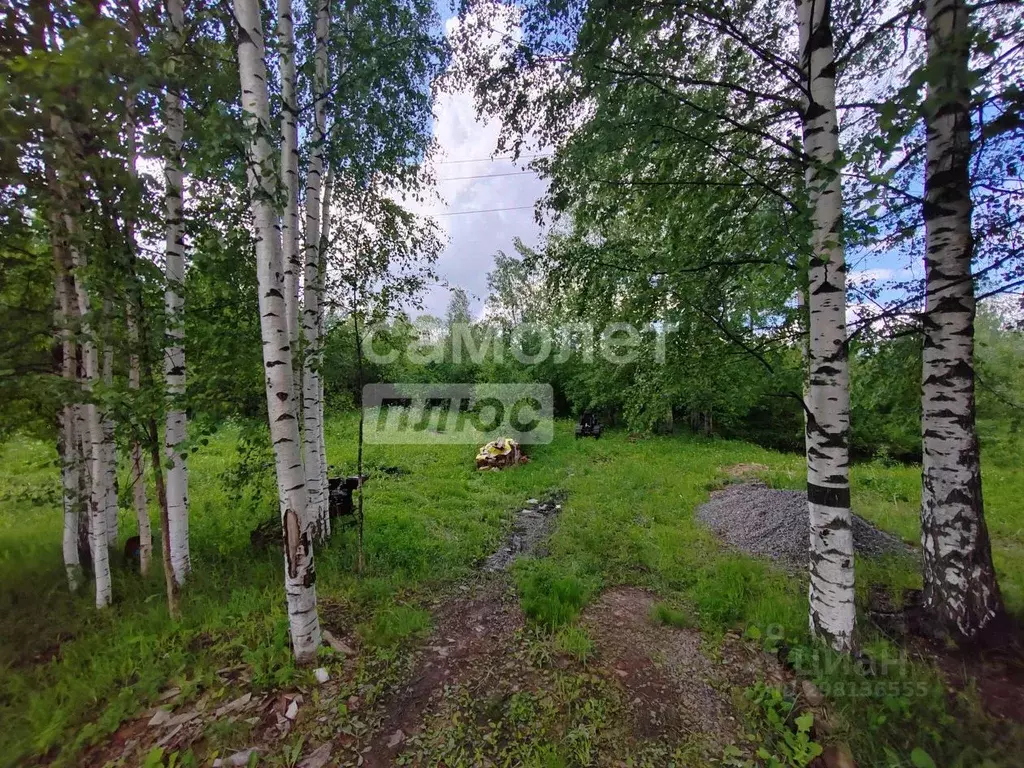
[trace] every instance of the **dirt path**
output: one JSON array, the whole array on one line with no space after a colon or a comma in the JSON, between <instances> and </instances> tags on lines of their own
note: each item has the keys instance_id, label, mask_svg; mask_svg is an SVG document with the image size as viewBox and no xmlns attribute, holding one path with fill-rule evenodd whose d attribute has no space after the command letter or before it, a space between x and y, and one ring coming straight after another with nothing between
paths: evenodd
<instances>
[{"instance_id":1,"label":"dirt path","mask_svg":"<svg viewBox=\"0 0 1024 768\"><path fill-rule=\"evenodd\" d=\"M585 611L581 622L593 637L601 666L617 678L628 702L633 734L642 739L665 738L675 741L694 740L722 746L735 740L738 728L727 694L714 685L722 682L712 663L701 650L700 631L655 625L649 617L657 600L652 594L632 587L619 587L607 591Z\"/></svg>"},{"instance_id":2,"label":"dirt path","mask_svg":"<svg viewBox=\"0 0 1024 768\"><path fill-rule=\"evenodd\" d=\"M445 686L456 684L467 670L481 660L502 652L516 630L522 626L523 618L516 600L508 592L507 577L495 575L471 587L472 594L445 604L436 620L435 630L421 651L413 678L390 694L382 719L376 733L362 753L363 765L369 768L381 768L392 765L395 758L402 750L408 738L421 731L425 714L443 694Z\"/></svg>"},{"instance_id":3,"label":"dirt path","mask_svg":"<svg viewBox=\"0 0 1024 768\"><path fill-rule=\"evenodd\" d=\"M426 713L437 707L446 687L457 684L483 661L483 666L493 668L499 659L507 655L512 637L525 623L517 600L511 590L507 570L519 555L540 554L561 510L565 493L551 490L542 500L530 499L513 516L512 528L506 540L485 562L479 580L463 586L470 593L444 604L434 619L435 628L426 644L420 649L415 671L409 681L390 694L382 718L374 736L360 754L364 765L370 768L391 765L408 740L422 730Z\"/></svg>"},{"instance_id":4,"label":"dirt path","mask_svg":"<svg viewBox=\"0 0 1024 768\"><path fill-rule=\"evenodd\" d=\"M592 654L584 661L559 649L557 636L527 624L507 573L492 573L460 587L435 610L433 633L407 659L409 671L370 707L349 696L349 709L366 727L358 734L332 726L330 715L352 686L337 678L319 687L318 692L245 696L223 709L232 718L250 718L254 723L248 744L263 757L278 753L287 736L302 732L307 740L300 768L324 768L329 765L384 767L397 764L424 765L432 762L477 764L478 759L519 765L524 755L559 753L581 732L596 765L621 765L639 755L636 765L660 765L659 759L683 748L701 764L720 757L725 746L741 740L741 730L730 698L733 691L772 675L761 658L735 637L718 646L714 662L706 655L700 631L659 625L650 618L658 598L642 589L624 586L607 589L584 610L577 623L592 643ZM163 743L181 748L201 742L210 715L196 705L200 715L175 731L147 729L145 718L126 725L94 760L141 759L158 733L167 735ZM248 749L231 756L223 754L225 766L246 764ZM301 705L293 728L289 709L295 700ZM126 741L139 739L138 747L126 749Z\"/></svg>"},{"instance_id":5,"label":"dirt path","mask_svg":"<svg viewBox=\"0 0 1024 768\"><path fill-rule=\"evenodd\" d=\"M560 645L559 634L527 624L506 567L519 555L543 547L561 509L562 496L550 495L543 501L531 500L514 517L509 539L471 581L455 587L435 604L431 635L415 648L402 650L391 670L375 668L354 633L340 634L353 623L346 607L323 601L324 626L337 629L336 650L348 659L328 680L314 689L241 697L237 709L221 707L230 720L252 723L245 749L223 757L223 766L246 764L251 750L268 757L281 751L285 738L301 733L306 740L299 768L347 765L383 768L397 764L464 763L522 764L573 749L590 750L595 765L622 765L640 755L636 764L656 765L682 748L702 761L719 758L724 747L739 740L741 732L730 698L731 692L766 676L762 658L745 656L742 642L722 644L713 663L706 655L700 631L660 625L651 619L656 596L628 585L609 589L592 601L575 623L592 652L583 657ZM181 708L197 716L175 730L147 728L145 718L124 726L103 751L103 761L141 757L159 734L162 744L179 749L201 744L206 728L222 715L204 712L202 701ZM340 705L349 715L336 717Z\"/></svg>"},{"instance_id":6,"label":"dirt path","mask_svg":"<svg viewBox=\"0 0 1024 768\"><path fill-rule=\"evenodd\" d=\"M714 662L706 656L700 631L660 625L650 619L656 596L632 586L608 589L587 607L577 623L593 641L593 656L584 663L565 654L544 655L558 644L554 637L526 626L516 598L499 578L481 586L473 596L446 605L435 632L425 648L410 681L389 694L382 722L362 754L365 766L388 767L400 759L410 765L486 762L519 764L525 754L542 754L545 743L560 751L568 737L591 726L585 711L595 701L607 716L587 734L596 765L621 765L639 755L670 755L675 750L688 750L699 762L720 758L725 747L743 740L732 698L735 689L779 672L766 669L763 654L754 654L734 637L721 646ZM531 708L526 720L515 720L524 702ZM567 694L564 687L579 686Z\"/></svg>"}]
</instances>

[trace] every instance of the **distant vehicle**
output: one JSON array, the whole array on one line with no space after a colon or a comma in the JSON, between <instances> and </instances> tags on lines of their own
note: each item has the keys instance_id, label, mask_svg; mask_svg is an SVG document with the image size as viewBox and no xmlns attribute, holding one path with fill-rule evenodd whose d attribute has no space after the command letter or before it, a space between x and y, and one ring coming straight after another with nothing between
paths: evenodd
<instances>
[{"instance_id":1,"label":"distant vehicle","mask_svg":"<svg viewBox=\"0 0 1024 768\"><path fill-rule=\"evenodd\" d=\"M575 429L575 436L577 439L583 437L593 437L596 439L600 438L602 430L601 424L597 421L595 416L589 412L583 412Z\"/></svg>"}]
</instances>

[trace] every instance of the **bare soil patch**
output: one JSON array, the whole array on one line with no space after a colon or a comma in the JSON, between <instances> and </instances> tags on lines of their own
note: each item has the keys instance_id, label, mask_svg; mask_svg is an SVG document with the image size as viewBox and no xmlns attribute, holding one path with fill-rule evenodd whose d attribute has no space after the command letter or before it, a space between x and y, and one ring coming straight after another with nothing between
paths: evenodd
<instances>
[{"instance_id":1,"label":"bare soil patch","mask_svg":"<svg viewBox=\"0 0 1024 768\"><path fill-rule=\"evenodd\" d=\"M733 478L752 478L763 472L767 472L770 468L766 465L757 463L739 463L722 467L719 470Z\"/></svg>"},{"instance_id":2,"label":"bare soil patch","mask_svg":"<svg viewBox=\"0 0 1024 768\"><path fill-rule=\"evenodd\" d=\"M299 730L307 739L300 766L355 765L382 768L405 759L418 766L438 749L437 734L445 732L458 717L472 718L472 728L485 730L508 715L510 702L522 691L537 701L558 697L558 681L576 680L584 686L581 696L602 698L611 709L610 730L594 736L600 765L613 765L656 744L665 750L688 744L709 760L720 756L725 745L742 742L742 731L732 699L755 679L782 679L778 668L766 670L765 655L732 635L716 650L714 660L707 657L699 631L656 625L650 617L655 595L629 586L607 590L583 612L579 622L594 642L594 656L585 664L564 654L533 656L555 641L527 627L516 596L504 574L485 574L442 600L435 613L435 629L423 644L403 656L401 682L387 684L368 699L351 683L362 654L356 637L348 635L340 643L357 647L342 673L314 691L224 697L207 705L203 700L175 706L176 696L165 702L168 721L155 728L147 722L156 709L123 726L102 748L86 757L94 766L120 760L135 765L154 744L170 749L204 746L206 727L223 718L252 724L237 755L221 752L224 766L234 757L243 762L251 748L265 756L279 753L285 738ZM346 698L351 722L361 722L358 731L337 728L330 714ZM248 687L245 678L230 681ZM226 682L234 670L224 670ZM170 718L184 721L172 727ZM570 718L568 710L556 717Z\"/></svg>"},{"instance_id":3,"label":"bare soil patch","mask_svg":"<svg viewBox=\"0 0 1024 768\"><path fill-rule=\"evenodd\" d=\"M404 759L414 765L445 752L444 738L454 722L468 718L471 743L485 732L495 736L497 755L521 738L513 713L517 701L531 701L539 706L533 726L547 728L547 739L561 740L568 731L589 725L577 704L584 700L599 701L609 714L589 736L603 766L642 753L664 755L682 745L696 750L705 760L717 759L726 745L742 741L742 730L733 701L737 693L757 679L782 679L778 670L765 670L765 656L731 635L709 659L699 631L659 625L650 618L657 597L639 588L619 587L606 591L585 610L578 621L592 639L594 655L586 662L559 650L557 638L527 625L505 569L521 553L541 554L565 497L549 493L543 501L529 500L517 515L509 538L476 578L436 597L432 634L415 647L402 649L390 660L364 648L352 630L357 618L347 604L324 599L320 609L324 628L334 633L326 639L343 660L330 664L331 679L312 688L261 694L252 690L246 665L219 671L224 688L212 701L209 692L186 704L176 692L140 718L127 723L102 746L87 755L88 764L137 763L155 745L171 749L195 748L210 755L210 726L239 725L236 752L221 750L222 765L244 764L251 749L266 757L279 754L286 739L302 733L306 740L300 767L317 768L330 764L384 768ZM566 686L579 686L567 696Z\"/></svg>"},{"instance_id":4,"label":"bare soil patch","mask_svg":"<svg viewBox=\"0 0 1024 768\"><path fill-rule=\"evenodd\" d=\"M722 691L722 677L702 651L700 631L655 625L650 619L651 611L657 600L652 594L632 587L619 587L607 591L584 612L581 623L589 630L595 642L599 661L624 689L634 732L639 739L666 737L675 742L694 738L721 747L736 740L739 729L728 695Z\"/></svg>"}]
</instances>

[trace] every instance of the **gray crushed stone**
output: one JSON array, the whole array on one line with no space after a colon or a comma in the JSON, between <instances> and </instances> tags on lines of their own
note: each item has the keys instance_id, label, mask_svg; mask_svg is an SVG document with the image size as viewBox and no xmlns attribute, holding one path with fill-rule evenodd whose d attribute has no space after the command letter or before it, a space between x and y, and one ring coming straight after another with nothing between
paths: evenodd
<instances>
[{"instance_id":1,"label":"gray crushed stone","mask_svg":"<svg viewBox=\"0 0 1024 768\"><path fill-rule=\"evenodd\" d=\"M727 543L749 554L768 557L788 567L803 568L807 566L809 543L809 517L805 492L772 489L759 482L731 484L712 493L708 502L698 508L696 515ZM897 537L882 531L858 516L853 515L854 550L863 556L911 555L914 550Z\"/></svg>"},{"instance_id":2,"label":"gray crushed stone","mask_svg":"<svg viewBox=\"0 0 1024 768\"><path fill-rule=\"evenodd\" d=\"M544 500L528 499L527 506L515 513L512 531L496 552L488 557L481 568L485 571L490 572L505 570L521 555L546 556L546 542L554 527L557 517L561 510L564 494L556 492L548 495Z\"/></svg>"}]
</instances>

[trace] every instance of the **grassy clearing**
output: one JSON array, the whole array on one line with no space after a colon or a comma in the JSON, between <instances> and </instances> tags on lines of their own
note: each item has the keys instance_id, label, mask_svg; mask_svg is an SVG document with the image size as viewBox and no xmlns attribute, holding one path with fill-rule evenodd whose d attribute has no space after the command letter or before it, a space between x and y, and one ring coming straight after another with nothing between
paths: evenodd
<instances>
[{"instance_id":1,"label":"grassy clearing","mask_svg":"<svg viewBox=\"0 0 1024 768\"><path fill-rule=\"evenodd\" d=\"M115 572L115 607L99 614L90 608L90 595L68 596L62 571L55 457L45 445L21 440L0 447L0 609L5 617L0 653L0 711L6 724L0 733L0 765L15 764L26 755L44 755L59 762L71 762L82 749L114 731L123 719L151 704L169 681L189 692L216 686L215 670L241 661L251 666L255 686L287 686L300 674L291 663L282 595L280 554L276 551L253 553L248 540L252 527L274 513L272 485L256 482L239 494L228 481L237 465L236 430L227 427L196 455L190 465L191 541L194 576L184 596L182 621L174 626L166 616L161 575L156 571L146 581L125 570ZM401 466L406 475L375 474L367 490L366 573L361 580L354 577L354 531L345 527L317 557L318 592L354 621L362 639L385 650L406 637L421 635L429 626L429 616L415 605L437 588L467 577L479 559L495 548L507 523L506 512L525 498L558 484L564 477L564 463L541 460L545 448L535 452L538 460L512 473L475 473L472 446L379 447L369 449L368 466ZM330 423L327 433L328 452L353 471L355 419L347 418ZM122 539L133 533L126 477L122 478Z\"/></svg>"},{"instance_id":2,"label":"grassy clearing","mask_svg":"<svg viewBox=\"0 0 1024 768\"><path fill-rule=\"evenodd\" d=\"M802 459L739 443L678 436L632 442L614 431L599 441L572 439L571 425L560 423L554 444L531 449L532 462L509 472L474 472L472 446L369 446L366 463L372 468L401 467L407 474L375 473L367 486L366 575L354 577L354 533L345 527L316 558L320 598L343 618L378 656L365 675L387 675L397 647L430 631L427 602L443 588L469 576L502 537L512 509L554 487L570 493L546 558L517 563L513 575L525 613L538 625L554 631L558 649L585 664L592 647L573 622L586 603L605 586L624 582L653 589L666 601L657 619L670 625L689 622L703 630L711 646L731 627L745 629L764 643L801 648L806 641L806 583L763 562L726 550L692 517L693 510L724 477L722 467L741 462L766 465L765 479L779 487L801 487ZM56 467L51 449L24 439L0 447L0 604L5 619L0 647L0 718L0 765L15 764L35 755L66 764L151 702L169 682L182 687L186 694L218 687L215 670L242 661L251 667L255 686L271 688L291 684L305 676L290 663L278 552L252 553L248 532L274 511L272 487L265 483L233 490L229 481L237 465L236 430L225 428L191 462L193 580L185 594L182 621L175 626L166 618L159 573L144 581L126 570L115 573L115 607L97 615L88 596L69 597L62 576ZM970 700L953 700L928 669L897 664L907 688L861 697L835 687L862 682L864 673L823 655L807 667L834 701L836 738L849 740L862 764L901 765L916 747L927 750L939 764L974 764L1007 748L1007 733L995 731ZM1010 466L985 467L987 511L1004 592L1013 610L1024 613L1024 539L1017 501L1024 493L1024 477ZM910 541L916 538L918 470L874 463L854 468L855 511ZM899 587L914 585L918 578L907 561L858 562L861 589L874 580ZM350 472L356 420L346 416L328 424L328 452ZM865 644L876 654L894 653L882 640L868 636ZM126 510L122 515L122 539L135 530ZM123 510L130 508L126 479L122 486Z\"/></svg>"}]
</instances>

